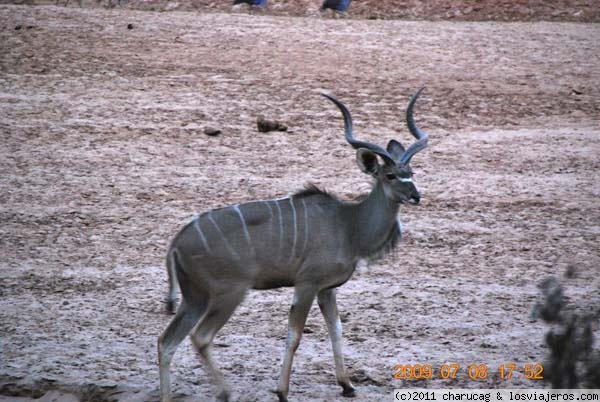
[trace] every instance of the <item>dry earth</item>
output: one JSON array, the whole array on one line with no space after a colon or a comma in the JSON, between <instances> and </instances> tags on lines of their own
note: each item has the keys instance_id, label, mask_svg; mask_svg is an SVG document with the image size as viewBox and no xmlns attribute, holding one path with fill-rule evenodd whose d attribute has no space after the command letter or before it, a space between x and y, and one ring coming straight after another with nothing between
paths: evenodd
<instances>
[{"instance_id":1,"label":"dry earth","mask_svg":"<svg viewBox=\"0 0 600 402\"><path fill-rule=\"evenodd\" d=\"M354 113L357 136L383 144L392 137L410 142L401 118L409 96L423 83L428 87L416 109L417 122L431 135L430 148L413 159L424 200L419 207L400 209L405 233L398 251L380 261L361 264L353 279L339 289L339 305L343 315L347 364L359 391L356 401L389 401L394 387L541 387L545 384L524 379L523 365L542 362L546 353L543 336L548 326L529 317L539 281L553 274L563 282L571 306L594 317L594 333L600 336L600 124L600 26L596 24L540 22L532 23L429 22L286 17L240 13L155 12L115 9L13 5L0 5L0 282L0 401L50 400L141 401L157 399L156 338L171 318L163 313L166 282L162 259L170 237L197 212L232 203L283 196L311 181L347 200L369 191L369 181L356 169L353 150L343 140L340 113L317 93L329 90L347 103ZM215 353L240 402L271 401L284 347L291 288L251 293L216 338ZM333 374L333 359L322 318L313 307L295 363L291 387L292 401L342 401ZM186 339L176 355L172 371L177 401L213 401L214 389ZM463 368L455 380L393 380L395 364L427 364L439 369L443 363L459 363ZM289 132L257 133L256 118L260 115L285 122ZM488 364L491 373L486 380L470 381L465 370L469 364ZM499 380L496 367L513 361L521 368L510 380ZM223 130L218 138L203 135L206 125Z\"/></svg>"},{"instance_id":2,"label":"dry earth","mask_svg":"<svg viewBox=\"0 0 600 402\"><path fill-rule=\"evenodd\" d=\"M404 19L470 21L545 21L600 22L600 3L596 0L418 0L353 0L347 11L343 14L344 18L359 19ZM0 0L0 4L4 3L29 4L67 4L71 6L96 7L116 7L141 10L160 11L181 11L220 12L218 13L248 11L248 6L243 4L232 7L233 0L59 0ZM324 0L268 0L267 7L251 11L265 15L294 16L336 16L330 12L321 13L320 8Z\"/></svg>"}]
</instances>

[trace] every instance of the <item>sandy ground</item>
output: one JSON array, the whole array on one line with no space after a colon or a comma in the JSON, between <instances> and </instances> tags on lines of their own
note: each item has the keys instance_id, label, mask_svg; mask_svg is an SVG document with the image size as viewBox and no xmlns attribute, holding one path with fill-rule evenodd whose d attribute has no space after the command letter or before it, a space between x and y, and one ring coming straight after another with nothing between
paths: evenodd
<instances>
[{"instance_id":1,"label":"sandy ground","mask_svg":"<svg viewBox=\"0 0 600 402\"><path fill-rule=\"evenodd\" d=\"M154 11L195 11L206 13L251 12L264 15L319 17L357 19L388 19L472 21L519 21L600 22L600 3L596 0L554 0L550 1L540 0L353 0L345 13L337 14L330 11L321 12L320 8L324 0L268 0L266 7L249 9L247 4L232 5L233 0L56 0L0 0L0 3L23 4L56 4L72 6L118 8Z\"/></svg>"},{"instance_id":2,"label":"sandy ground","mask_svg":"<svg viewBox=\"0 0 600 402\"><path fill-rule=\"evenodd\" d=\"M357 401L389 401L394 387L541 387L545 384L524 378L523 365L543 362L546 351L542 337L549 326L529 318L539 281L552 274L562 281L571 306L594 317L594 332L600 336L600 124L600 25L579 23L499 23L382 21L288 17L239 13L166 13L45 6L0 5L0 296L0 401L110 401L157 400L156 338L171 318L163 313L166 282L163 260L168 241L195 213L226 204L285 196L310 181L348 200L369 191L370 181L356 168L354 153L344 141L340 113L317 93L330 90L351 108L358 137L383 144L392 137L410 143L402 118L409 96L421 85L428 85L415 111L419 125L431 135L430 148L414 158L413 165L423 198L422 206L401 208L405 236L397 252L379 261L361 264L353 278L339 290L338 303L343 316L346 361L358 391ZM272 401L284 346L292 289L252 292L215 340L215 355L240 402ZM333 361L324 323L314 305L294 366L290 399L309 402L342 400L333 373ZM176 401L212 401L214 389L186 339L177 352L172 370ZM396 364L430 364L437 369L448 362L462 365L456 380L442 380L438 373L429 381L392 379ZM259 114L288 124L288 132L257 133L256 120ZM471 380L466 373L470 364L488 364L490 374L486 380ZM498 378L497 366L515 362L519 369L509 381ZM202 134L206 125L223 130L217 138ZM565 278L567 268L575 271L574 278Z\"/></svg>"}]
</instances>

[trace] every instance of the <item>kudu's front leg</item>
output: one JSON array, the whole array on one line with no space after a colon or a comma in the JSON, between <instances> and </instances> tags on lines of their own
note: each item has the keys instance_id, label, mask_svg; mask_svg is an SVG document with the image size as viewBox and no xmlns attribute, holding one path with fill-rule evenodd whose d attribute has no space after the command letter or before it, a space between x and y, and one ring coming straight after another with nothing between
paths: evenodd
<instances>
[{"instance_id":1,"label":"kudu's front leg","mask_svg":"<svg viewBox=\"0 0 600 402\"><path fill-rule=\"evenodd\" d=\"M331 340L334 357L336 372L336 376L338 383L343 389L342 395L346 397L355 397L355 390L350 381L349 376L345 368L342 350L342 326L337 307L336 298L336 289L327 289L318 293L318 304L327 324L329 335Z\"/></svg>"},{"instance_id":2,"label":"kudu's front leg","mask_svg":"<svg viewBox=\"0 0 600 402\"><path fill-rule=\"evenodd\" d=\"M309 312L315 297L315 290L311 288L300 288L296 287L295 289L293 302L290 311L286 349L277 388L275 392L279 398L279 402L288 402L289 382L294 354L298 348L307 316Z\"/></svg>"}]
</instances>

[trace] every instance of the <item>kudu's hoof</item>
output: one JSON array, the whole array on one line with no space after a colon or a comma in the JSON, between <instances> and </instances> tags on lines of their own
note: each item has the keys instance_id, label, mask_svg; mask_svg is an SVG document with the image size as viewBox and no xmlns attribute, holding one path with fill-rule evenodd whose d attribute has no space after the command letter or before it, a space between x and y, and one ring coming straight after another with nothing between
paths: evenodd
<instances>
[{"instance_id":1,"label":"kudu's hoof","mask_svg":"<svg viewBox=\"0 0 600 402\"><path fill-rule=\"evenodd\" d=\"M222 402L229 402L230 400L230 394L229 392L224 390L217 396L217 401Z\"/></svg>"},{"instance_id":2,"label":"kudu's hoof","mask_svg":"<svg viewBox=\"0 0 600 402\"><path fill-rule=\"evenodd\" d=\"M356 396L355 388L351 386L346 385L342 385L343 388L342 395L344 397L352 398Z\"/></svg>"},{"instance_id":3,"label":"kudu's hoof","mask_svg":"<svg viewBox=\"0 0 600 402\"><path fill-rule=\"evenodd\" d=\"M289 402L288 398L287 397L282 391L276 390L272 390L270 391L276 395L277 395L279 402Z\"/></svg>"}]
</instances>

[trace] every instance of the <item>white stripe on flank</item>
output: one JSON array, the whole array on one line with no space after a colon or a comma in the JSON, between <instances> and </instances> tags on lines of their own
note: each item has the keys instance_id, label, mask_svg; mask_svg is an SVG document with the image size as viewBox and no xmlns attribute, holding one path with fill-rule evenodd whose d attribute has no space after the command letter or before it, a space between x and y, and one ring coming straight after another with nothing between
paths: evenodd
<instances>
[{"instance_id":1,"label":"white stripe on flank","mask_svg":"<svg viewBox=\"0 0 600 402\"><path fill-rule=\"evenodd\" d=\"M278 251L280 258L281 256L282 247L283 239L283 219L281 211L281 207L280 207L278 202L274 201L277 208L279 221L279 234Z\"/></svg>"},{"instance_id":2,"label":"white stripe on flank","mask_svg":"<svg viewBox=\"0 0 600 402\"><path fill-rule=\"evenodd\" d=\"M194 224L195 227L200 236L200 237L205 249L210 253L212 253L212 252L209 246L202 230L200 226L200 219L201 215L195 219Z\"/></svg>"},{"instance_id":3,"label":"white stripe on flank","mask_svg":"<svg viewBox=\"0 0 600 402\"><path fill-rule=\"evenodd\" d=\"M305 223L304 232L304 243L302 249L302 255L305 255L306 250L308 241L308 229L309 231L308 215L306 206L304 198L303 199L302 197L301 202L303 206L304 218L304 225Z\"/></svg>"},{"instance_id":4,"label":"white stripe on flank","mask_svg":"<svg viewBox=\"0 0 600 402\"><path fill-rule=\"evenodd\" d=\"M239 205L235 205L233 208L237 213L240 218L245 236L249 246L253 254L254 254L254 249L250 235L246 224L245 219L241 210L239 207Z\"/></svg>"},{"instance_id":5,"label":"white stripe on flank","mask_svg":"<svg viewBox=\"0 0 600 402\"><path fill-rule=\"evenodd\" d=\"M290 203L292 210L293 223L294 231L292 247L291 253L290 260L294 258L295 256L295 250L297 239L297 223L296 210L294 205L293 198L290 198Z\"/></svg>"},{"instance_id":6,"label":"white stripe on flank","mask_svg":"<svg viewBox=\"0 0 600 402\"><path fill-rule=\"evenodd\" d=\"M269 243L271 243L273 232L272 225L273 227L273 212L269 202L267 201L262 201L265 203L269 210Z\"/></svg>"},{"instance_id":7,"label":"white stripe on flank","mask_svg":"<svg viewBox=\"0 0 600 402\"><path fill-rule=\"evenodd\" d=\"M211 213L209 211L208 216L208 217L213 224L216 229L224 242L225 245L229 252L237 259L239 259L239 255L238 254L228 241L223 233L220 228L214 220Z\"/></svg>"}]
</instances>

